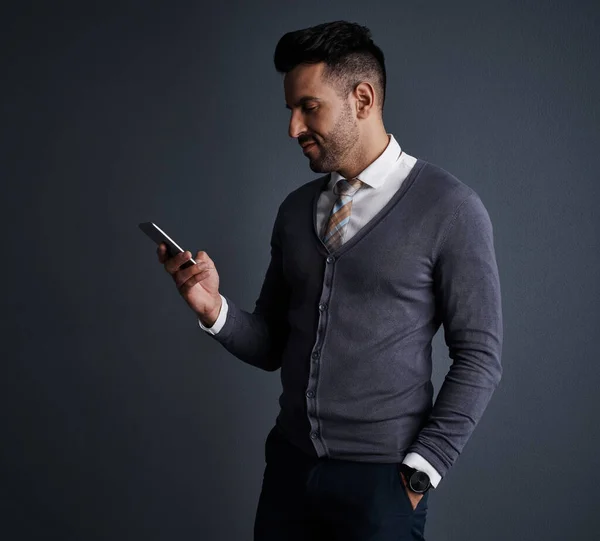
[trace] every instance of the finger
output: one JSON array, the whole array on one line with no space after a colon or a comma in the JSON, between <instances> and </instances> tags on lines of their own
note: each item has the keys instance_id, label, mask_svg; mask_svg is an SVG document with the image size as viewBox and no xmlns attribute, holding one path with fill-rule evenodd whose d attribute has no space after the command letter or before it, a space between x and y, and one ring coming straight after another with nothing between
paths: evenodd
<instances>
[{"instance_id":1,"label":"finger","mask_svg":"<svg viewBox=\"0 0 600 541\"><path fill-rule=\"evenodd\" d=\"M196 262L203 261L209 262L213 263L212 259L208 256L207 252L203 251L198 251L195 257L194 258Z\"/></svg>"},{"instance_id":2,"label":"finger","mask_svg":"<svg viewBox=\"0 0 600 541\"><path fill-rule=\"evenodd\" d=\"M206 267L200 270L199 270L190 276L186 279L180 280L176 280L176 284L178 289L181 294L185 293L195 285L205 279L208 274L211 270L211 267ZM196 269L197 265L193 268Z\"/></svg>"},{"instance_id":3,"label":"finger","mask_svg":"<svg viewBox=\"0 0 600 541\"><path fill-rule=\"evenodd\" d=\"M182 285L195 276L201 275L197 281L192 283L190 287L199 281L205 278L208 272L214 269L214 266L207 262L200 262L188 268L180 270L173 275L174 280L177 288L180 289Z\"/></svg>"},{"instance_id":4,"label":"finger","mask_svg":"<svg viewBox=\"0 0 600 541\"><path fill-rule=\"evenodd\" d=\"M160 263L164 263L167 259L167 255L166 254L167 248L165 243L160 243L158 246L157 250L158 258Z\"/></svg>"},{"instance_id":5,"label":"finger","mask_svg":"<svg viewBox=\"0 0 600 541\"><path fill-rule=\"evenodd\" d=\"M177 272L184 263L191 258L191 253L187 251L179 253L172 257L166 259L165 265L165 269L172 275Z\"/></svg>"}]
</instances>

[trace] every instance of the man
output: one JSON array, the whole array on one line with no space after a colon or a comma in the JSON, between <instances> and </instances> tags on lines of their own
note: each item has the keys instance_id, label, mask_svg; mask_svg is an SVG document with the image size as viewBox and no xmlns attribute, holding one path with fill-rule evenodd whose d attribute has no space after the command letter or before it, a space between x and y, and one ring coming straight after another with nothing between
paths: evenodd
<instances>
[{"instance_id":1,"label":"man","mask_svg":"<svg viewBox=\"0 0 600 541\"><path fill-rule=\"evenodd\" d=\"M278 208L271 239L271 259L253 314L241 309L228 297L219 294L219 275L206 251L197 252L195 266L181 269L190 252L166 260L164 244L157 253L187 303L197 315L201 327L239 359L270 372L281 368L280 412L265 445L266 466L254 529L255 540L394 540L423 539L429 489L438 485L463 448L501 378L502 317L499 280L489 216L476 192L441 168L405 153L382 121L386 82L384 56L365 27L339 21L285 34L278 43L274 57L276 69L283 74L286 106L291 112L289 135L299 141L313 171L326 174L293 190ZM442 323L452 363L434 405L431 378L431 340Z\"/></svg>"}]
</instances>

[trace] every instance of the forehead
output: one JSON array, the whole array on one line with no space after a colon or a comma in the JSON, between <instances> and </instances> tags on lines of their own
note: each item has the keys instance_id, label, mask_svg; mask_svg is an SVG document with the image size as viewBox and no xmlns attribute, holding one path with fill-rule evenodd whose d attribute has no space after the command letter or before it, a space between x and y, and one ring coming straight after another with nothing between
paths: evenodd
<instances>
[{"instance_id":1,"label":"forehead","mask_svg":"<svg viewBox=\"0 0 600 541\"><path fill-rule=\"evenodd\" d=\"M317 64L300 64L284 76L284 88L286 103L291 106L295 105L299 100L306 96L312 96L326 99L331 97L334 93L332 88L326 84L320 78L326 64L322 62Z\"/></svg>"}]
</instances>

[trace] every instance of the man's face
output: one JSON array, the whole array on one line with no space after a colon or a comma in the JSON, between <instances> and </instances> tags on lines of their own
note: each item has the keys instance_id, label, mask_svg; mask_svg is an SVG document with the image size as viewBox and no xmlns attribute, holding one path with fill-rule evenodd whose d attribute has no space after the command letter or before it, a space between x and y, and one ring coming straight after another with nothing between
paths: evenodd
<instances>
[{"instance_id":1,"label":"man's face","mask_svg":"<svg viewBox=\"0 0 600 541\"><path fill-rule=\"evenodd\" d=\"M349 100L341 99L332 87L322 82L321 76L325 64L300 64L287 74L284 79L286 107L292 111L289 127L289 135L298 139L299 144L303 146L308 143L314 143L303 150L310 161L310 167L313 172L325 173L338 170L351 160L353 150L360 144L358 123Z\"/></svg>"}]
</instances>

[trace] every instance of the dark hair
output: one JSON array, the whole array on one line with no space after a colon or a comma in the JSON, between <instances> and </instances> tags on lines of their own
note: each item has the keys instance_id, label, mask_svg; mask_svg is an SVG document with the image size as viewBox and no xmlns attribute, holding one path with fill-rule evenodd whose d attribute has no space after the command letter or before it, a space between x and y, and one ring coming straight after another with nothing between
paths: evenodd
<instances>
[{"instance_id":1,"label":"dark hair","mask_svg":"<svg viewBox=\"0 0 600 541\"><path fill-rule=\"evenodd\" d=\"M371 32L367 27L345 21L334 21L287 33L282 36L277 44L274 55L275 68L280 73L287 73L301 63L314 63L325 62L326 66L323 72L323 78L336 89L339 96L345 99L360 82L367 80L372 83L379 98L379 107L382 112L385 99L386 77L384 54L371 38Z\"/></svg>"}]
</instances>

